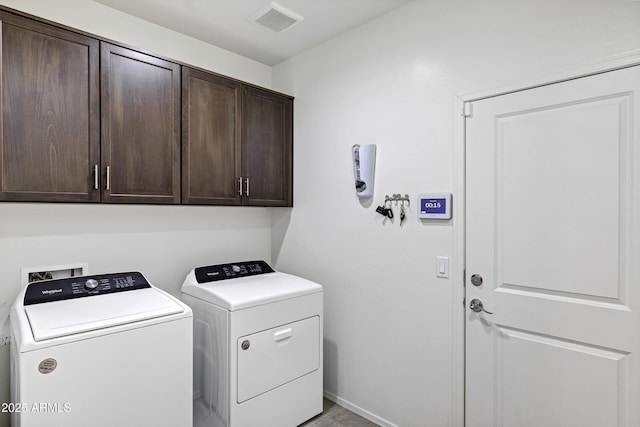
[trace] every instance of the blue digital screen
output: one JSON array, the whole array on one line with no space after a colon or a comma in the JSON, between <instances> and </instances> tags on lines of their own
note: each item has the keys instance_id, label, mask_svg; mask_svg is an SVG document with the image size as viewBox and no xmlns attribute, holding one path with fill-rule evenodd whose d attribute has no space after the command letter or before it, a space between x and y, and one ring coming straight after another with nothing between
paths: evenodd
<instances>
[{"instance_id":1,"label":"blue digital screen","mask_svg":"<svg viewBox=\"0 0 640 427\"><path fill-rule=\"evenodd\" d=\"M421 214L446 214L446 198L430 198L428 199L421 199Z\"/></svg>"}]
</instances>

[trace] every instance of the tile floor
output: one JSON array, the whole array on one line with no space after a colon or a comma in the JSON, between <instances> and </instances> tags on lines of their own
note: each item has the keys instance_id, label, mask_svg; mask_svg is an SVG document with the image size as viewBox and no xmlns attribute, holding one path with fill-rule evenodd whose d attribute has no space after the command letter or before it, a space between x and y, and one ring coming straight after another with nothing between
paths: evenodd
<instances>
[{"instance_id":1,"label":"tile floor","mask_svg":"<svg viewBox=\"0 0 640 427\"><path fill-rule=\"evenodd\" d=\"M313 418L300 426L298 427L376 427L378 425L324 398L323 405L323 413Z\"/></svg>"}]
</instances>

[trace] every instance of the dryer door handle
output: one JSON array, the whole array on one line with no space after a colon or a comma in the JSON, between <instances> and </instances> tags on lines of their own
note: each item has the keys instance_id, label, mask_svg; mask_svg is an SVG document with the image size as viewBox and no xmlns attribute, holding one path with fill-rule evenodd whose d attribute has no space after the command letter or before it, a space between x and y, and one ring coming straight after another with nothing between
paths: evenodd
<instances>
[{"instance_id":1,"label":"dryer door handle","mask_svg":"<svg viewBox=\"0 0 640 427\"><path fill-rule=\"evenodd\" d=\"M274 341L281 341L292 337L292 328L286 328L288 329L281 330L274 333Z\"/></svg>"}]
</instances>

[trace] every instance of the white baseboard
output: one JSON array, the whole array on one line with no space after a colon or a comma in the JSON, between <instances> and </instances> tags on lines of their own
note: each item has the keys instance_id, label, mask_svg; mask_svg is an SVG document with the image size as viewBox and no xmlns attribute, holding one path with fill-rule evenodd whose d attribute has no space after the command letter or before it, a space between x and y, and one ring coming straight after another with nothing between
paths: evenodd
<instances>
[{"instance_id":1,"label":"white baseboard","mask_svg":"<svg viewBox=\"0 0 640 427\"><path fill-rule=\"evenodd\" d=\"M398 427L397 425L390 422L344 399L334 394L324 390L324 397L329 400L370 421L383 427Z\"/></svg>"}]
</instances>

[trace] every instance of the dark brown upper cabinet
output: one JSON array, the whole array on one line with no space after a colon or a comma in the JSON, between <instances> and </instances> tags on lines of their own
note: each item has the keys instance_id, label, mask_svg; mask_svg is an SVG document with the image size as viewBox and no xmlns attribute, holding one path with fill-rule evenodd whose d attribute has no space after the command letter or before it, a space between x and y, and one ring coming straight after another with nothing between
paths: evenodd
<instances>
[{"instance_id":1,"label":"dark brown upper cabinet","mask_svg":"<svg viewBox=\"0 0 640 427\"><path fill-rule=\"evenodd\" d=\"M186 204L206 204L272 206L292 206L292 111L293 99L287 96L245 85L224 77L183 67L182 87L183 91L183 161L182 202Z\"/></svg>"},{"instance_id":2,"label":"dark brown upper cabinet","mask_svg":"<svg viewBox=\"0 0 640 427\"><path fill-rule=\"evenodd\" d=\"M2 26L1 50L2 54L1 104L2 114L0 141L0 201L55 201L76 202L99 201L100 197L96 174L100 159L99 122L99 83L98 79L99 47L97 40L48 25L1 12Z\"/></svg>"},{"instance_id":3,"label":"dark brown upper cabinet","mask_svg":"<svg viewBox=\"0 0 640 427\"><path fill-rule=\"evenodd\" d=\"M182 202L186 204L239 205L243 202L240 194L242 183L240 179L241 174L240 127L240 84L232 80L189 68L183 66L182 75Z\"/></svg>"},{"instance_id":4,"label":"dark brown upper cabinet","mask_svg":"<svg viewBox=\"0 0 640 427\"><path fill-rule=\"evenodd\" d=\"M102 161L102 198L103 202L123 203L179 204L180 197L180 65L111 44L100 42L101 51Z\"/></svg>"},{"instance_id":5,"label":"dark brown upper cabinet","mask_svg":"<svg viewBox=\"0 0 640 427\"><path fill-rule=\"evenodd\" d=\"M293 201L292 157L293 153L293 99L287 96L248 86L244 86L242 100L242 167L244 183L244 204L255 206L293 206Z\"/></svg>"},{"instance_id":6,"label":"dark brown upper cabinet","mask_svg":"<svg viewBox=\"0 0 640 427\"><path fill-rule=\"evenodd\" d=\"M1 94L0 139L0 201L141 203L276 206L292 206L293 98L212 73L197 70L146 54L4 10L0 7Z\"/></svg>"}]
</instances>

